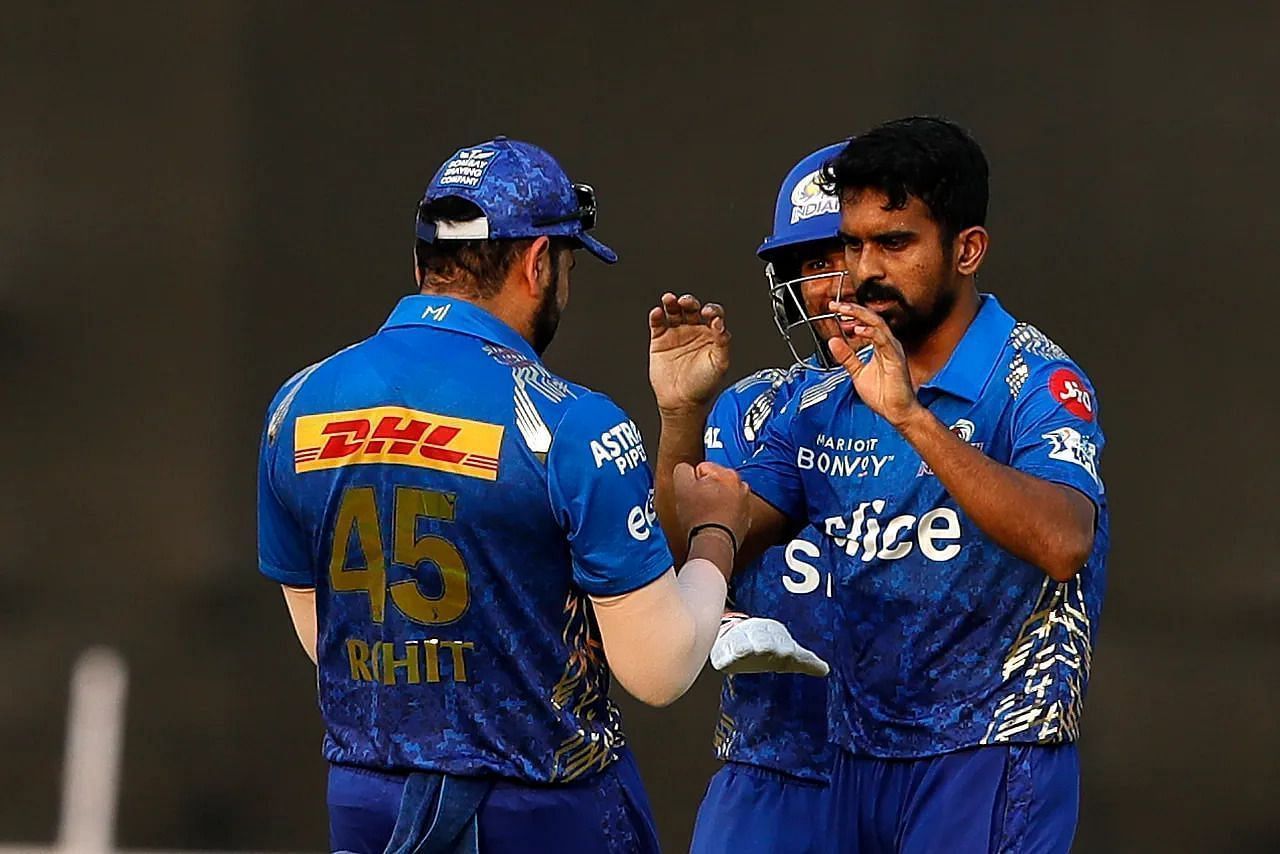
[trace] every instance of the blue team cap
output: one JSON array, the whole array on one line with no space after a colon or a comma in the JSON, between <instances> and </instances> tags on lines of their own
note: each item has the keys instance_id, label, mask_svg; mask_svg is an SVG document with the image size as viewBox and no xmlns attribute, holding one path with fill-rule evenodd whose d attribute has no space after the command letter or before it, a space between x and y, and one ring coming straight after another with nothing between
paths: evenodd
<instances>
[{"instance_id":1,"label":"blue team cap","mask_svg":"<svg viewBox=\"0 0 1280 854\"><path fill-rule=\"evenodd\" d=\"M773 230L757 250L757 255L767 261L770 254L782 248L812 241L827 240L838 236L840 218L838 198L824 193L818 182L822 165L836 156L848 144L846 140L825 147L808 155L793 167L782 183L776 203Z\"/></svg>"},{"instance_id":2,"label":"blue team cap","mask_svg":"<svg viewBox=\"0 0 1280 854\"><path fill-rule=\"evenodd\" d=\"M542 236L570 237L605 263L615 263L619 258L613 250L587 233L596 223L597 211L595 192L590 185L573 183L550 153L533 144L498 136L490 140L457 150L437 171L421 200L416 226L416 237L429 242L454 239L524 238ZM459 197L478 205L484 216L467 222L422 221L421 206L447 196Z\"/></svg>"}]
</instances>

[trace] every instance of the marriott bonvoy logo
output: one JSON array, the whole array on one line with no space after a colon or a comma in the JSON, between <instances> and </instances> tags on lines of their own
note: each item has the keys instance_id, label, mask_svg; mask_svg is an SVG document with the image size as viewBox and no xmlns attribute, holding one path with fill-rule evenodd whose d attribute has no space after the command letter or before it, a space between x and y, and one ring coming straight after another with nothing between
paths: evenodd
<instances>
[{"instance_id":1,"label":"marriott bonvoy logo","mask_svg":"<svg viewBox=\"0 0 1280 854\"><path fill-rule=\"evenodd\" d=\"M880 438L832 437L821 433L816 436L812 447L801 446L796 449L796 466L802 470L816 470L832 477L878 477L888 463L894 459L895 455L878 453Z\"/></svg>"}]
</instances>

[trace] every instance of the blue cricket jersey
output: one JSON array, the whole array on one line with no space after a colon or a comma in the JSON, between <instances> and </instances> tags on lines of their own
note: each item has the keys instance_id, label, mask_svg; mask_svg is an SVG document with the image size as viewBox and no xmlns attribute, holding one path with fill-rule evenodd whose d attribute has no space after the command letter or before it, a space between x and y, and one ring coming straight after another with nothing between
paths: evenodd
<instances>
[{"instance_id":1,"label":"blue cricket jersey","mask_svg":"<svg viewBox=\"0 0 1280 854\"><path fill-rule=\"evenodd\" d=\"M443 296L404 297L378 333L303 371L285 384L272 404L261 448L259 491L259 569L274 581L317 590L319 700L326 727L324 754L331 762L388 770L421 770L468 775L489 774L530 782L563 782L602 770L614 760L624 740L619 712L608 697L609 672L587 596L621 594L647 585L673 564L652 505L652 478L639 432L626 414L606 397L550 374L523 337L478 306Z\"/></svg>"},{"instance_id":2,"label":"blue cricket jersey","mask_svg":"<svg viewBox=\"0 0 1280 854\"><path fill-rule=\"evenodd\" d=\"M827 781L833 756L827 741L827 680L798 674L743 674L727 676L722 687L720 716L715 735L716 756L723 760L761 766L807 780ZM786 625L796 640L825 659L831 652L832 585L829 559L821 555L821 531L810 527L784 546L771 548L754 564L736 573L730 584L731 607L751 615L776 619ZM707 460L735 468L751 457L760 443L766 423L789 389L810 373L802 366L789 372L771 368L752 374L725 390L715 403L704 435Z\"/></svg>"},{"instance_id":3,"label":"blue cricket jersey","mask_svg":"<svg viewBox=\"0 0 1280 854\"><path fill-rule=\"evenodd\" d=\"M766 426L760 449L740 470L754 492L792 518L823 532L822 551L832 553L836 577L836 616L829 729L832 741L856 753L889 758L929 756L979 744L1007 742L1054 743L1075 740L1102 603L1109 536L1107 501L1098 466L1104 442L1092 385L1067 355L1034 327L1014 320L992 296L984 295L977 315L944 368L918 391L921 402L956 434L997 461L1034 476L1077 489L1092 500L1098 512L1093 552L1077 577L1063 584L997 546L967 517L914 450L886 421L860 401L846 372L813 376L794 392Z\"/></svg>"}]
</instances>

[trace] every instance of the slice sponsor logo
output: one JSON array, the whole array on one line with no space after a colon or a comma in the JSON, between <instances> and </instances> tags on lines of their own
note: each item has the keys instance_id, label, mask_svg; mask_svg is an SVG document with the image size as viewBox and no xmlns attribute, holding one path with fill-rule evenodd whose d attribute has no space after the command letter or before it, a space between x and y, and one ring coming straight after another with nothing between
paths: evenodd
<instances>
[{"instance_id":1,"label":"slice sponsor logo","mask_svg":"<svg viewBox=\"0 0 1280 854\"><path fill-rule=\"evenodd\" d=\"M890 505L886 498L860 502L847 517L833 516L824 520L824 532L851 558L860 556L863 562L904 559L918 548L921 557L934 562L948 562L960 555L962 548L959 542L963 537L958 511L948 507L933 508L918 517L911 514L898 515L886 521L881 517Z\"/></svg>"},{"instance_id":2,"label":"slice sponsor logo","mask_svg":"<svg viewBox=\"0 0 1280 854\"><path fill-rule=\"evenodd\" d=\"M295 428L295 472L299 473L365 464L404 465L441 471L493 481L497 478L503 426L404 408L386 406L298 417Z\"/></svg>"}]
</instances>

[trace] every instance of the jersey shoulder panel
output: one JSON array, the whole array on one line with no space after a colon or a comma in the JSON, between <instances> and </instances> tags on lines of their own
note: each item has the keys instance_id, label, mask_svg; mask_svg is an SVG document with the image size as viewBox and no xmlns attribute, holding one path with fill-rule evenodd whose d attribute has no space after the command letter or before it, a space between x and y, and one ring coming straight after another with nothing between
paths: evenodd
<instances>
[{"instance_id":1,"label":"jersey shoulder panel","mask_svg":"<svg viewBox=\"0 0 1280 854\"><path fill-rule=\"evenodd\" d=\"M788 375L788 371L784 369L771 367L762 369L744 377L731 385L724 393L745 394L753 390L758 391L760 386L775 386L782 382Z\"/></svg>"},{"instance_id":2,"label":"jersey shoulder panel","mask_svg":"<svg viewBox=\"0 0 1280 854\"><path fill-rule=\"evenodd\" d=\"M750 456L775 408L777 397L788 376L788 372L778 368L766 368L747 376L726 388L717 398L709 416L704 442L710 460L733 467Z\"/></svg>"},{"instance_id":3,"label":"jersey shoulder panel","mask_svg":"<svg viewBox=\"0 0 1280 854\"><path fill-rule=\"evenodd\" d=\"M631 417L607 395L581 386L575 386L576 397L558 410L551 431L555 442L563 446L571 444L587 449L596 468L601 468L611 463L621 473L642 464L647 465L647 458L640 432Z\"/></svg>"},{"instance_id":4,"label":"jersey shoulder panel","mask_svg":"<svg viewBox=\"0 0 1280 854\"><path fill-rule=\"evenodd\" d=\"M825 402L839 389L851 380L849 373L843 370L828 372L808 371L800 378L797 384L793 386L786 405L793 408L798 413Z\"/></svg>"},{"instance_id":5,"label":"jersey shoulder panel","mask_svg":"<svg viewBox=\"0 0 1280 854\"><path fill-rule=\"evenodd\" d=\"M340 363L344 357L373 340L372 338L367 338L350 345L298 371L283 384L274 397L268 411L267 428L266 432L268 441L274 444L285 421L291 413L293 405L307 383L320 371Z\"/></svg>"},{"instance_id":6,"label":"jersey shoulder panel","mask_svg":"<svg viewBox=\"0 0 1280 854\"><path fill-rule=\"evenodd\" d=\"M1077 363L1058 345L1034 325L1018 321L1011 332L1006 347L1008 359L1003 370L1005 382L1013 399L1018 399L1031 376L1054 364L1073 371L1078 374L1083 374Z\"/></svg>"},{"instance_id":7,"label":"jersey shoulder panel","mask_svg":"<svg viewBox=\"0 0 1280 854\"><path fill-rule=\"evenodd\" d=\"M516 350L487 341L481 348L483 353L496 363L509 369L512 383L513 420L522 440L530 452L544 462L550 450L555 433L565 416L576 403L592 394L591 390L566 380L549 371L542 363Z\"/></svg>"}]
</instances>

